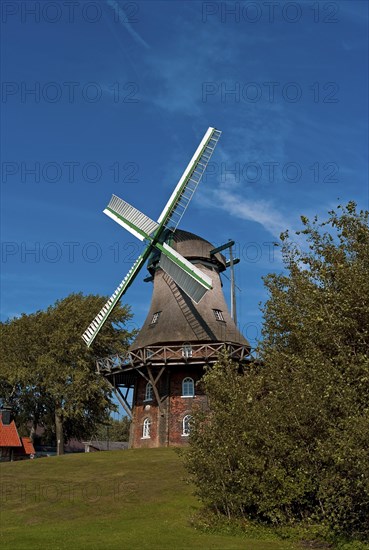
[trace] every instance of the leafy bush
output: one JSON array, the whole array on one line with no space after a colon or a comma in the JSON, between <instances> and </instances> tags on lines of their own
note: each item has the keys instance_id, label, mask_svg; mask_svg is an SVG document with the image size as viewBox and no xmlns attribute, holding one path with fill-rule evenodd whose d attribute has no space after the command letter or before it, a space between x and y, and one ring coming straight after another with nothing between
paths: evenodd
<instances>
[{"instance_id":1,"label":"leafy bush","mask_svg":"<svg viewBox=\"0 0 369 550\"><path fill-rule=\"evenodd\" d=\"M201 499L215 510L230 517L249 517L274 524L289 524L299 520L325 523L335 534L365 539L369 534L369 243L368 212L357 212L354 204L350 203L338 212L331 211L327 222L302 218L304 234L309 244L309 252L303 252L292 244L287 233L282 235L282 249L286 270L284 274L272 274L264 279L270 296L264 307L263 339L259 351L261 361L244 366L235 365L224 354L215 367L207 371L203 380L209 400L210 411L197 413L191 436L191 446L185 460Z\"/></svg>"}]
</instances>

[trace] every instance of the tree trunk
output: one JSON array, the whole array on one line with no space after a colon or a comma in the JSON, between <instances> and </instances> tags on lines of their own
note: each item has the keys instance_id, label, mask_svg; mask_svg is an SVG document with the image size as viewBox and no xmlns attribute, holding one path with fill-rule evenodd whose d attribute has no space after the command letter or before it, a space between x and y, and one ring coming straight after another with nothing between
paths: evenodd
<instances>
[{"instance_id":1,"label":"tree trunk","mask_svg":"<svg viewBox=\"0 0 369 550\"><path fill-rule=\"evenodd\" d=\"M36 432L38 423L36 419L34 419L32 423L32 424L30 432L30 438L33 444L35 443Z\"/></svg>"},{"instance_id":2,"label":"tree trunk","mask_svg":"<svg viewBox=\"0 0 369 550\"><path fill-rule=\"evenodd\" d=\"M57 451L57 455L63 455L64 453L64 441L63 424L63 420L61 415L56 410L55 413L55 427L56 431Z\"/></svg>"}]
</instances>

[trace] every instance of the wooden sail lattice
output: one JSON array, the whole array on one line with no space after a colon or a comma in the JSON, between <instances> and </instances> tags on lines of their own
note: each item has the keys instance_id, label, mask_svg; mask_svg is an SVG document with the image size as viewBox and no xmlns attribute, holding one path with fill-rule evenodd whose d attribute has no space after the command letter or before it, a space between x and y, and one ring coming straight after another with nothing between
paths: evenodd
<instances>
[{"instance_id":1,"label":"wooden sail lattice","mask_svg":"<svg viewBox=\"0 0 369 550\"><path fill-rule=\"evenodd\" d=\"M126 276L103 307L81 336L89 348L120 299L132 283L145 263L153 248L157 248L161 253L160 266L191 299L197 303L212 286L211 279L174 250L166 242L160 242L160 238L166 229L175 230L179 223L203 175L221 134L219 130L209 127L163 210L157 223L125 201L113 195L104 213L141 240L147 241L147 247L135 262Z\"/></svg>"}]
</instances>

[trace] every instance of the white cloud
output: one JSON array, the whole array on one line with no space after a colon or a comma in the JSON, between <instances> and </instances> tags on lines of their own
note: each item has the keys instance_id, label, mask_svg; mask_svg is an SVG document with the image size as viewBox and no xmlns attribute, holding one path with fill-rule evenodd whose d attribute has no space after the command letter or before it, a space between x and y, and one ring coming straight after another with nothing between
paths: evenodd
<instances>
[{"instance_id":1,"label":"white cloud","mask_svg":"<svg viewBox=\"0 0 369 550\"><path fill-rule=\"evenodd\" d=\"M233 216L241 219L258 223L266 230L274 236L278 238L281 232L291 227L291 223L288 223L286 216L281 213L273 206L272 202L259 199L244 198L240 193L224 189L218 189L201 193L200 199L203 206L224 210L229 216Z\"/></svg>"},{"instance_id":2,"label":"white cloud","mask_svg":"<svg viewBox=\"0 0 369 550\"><path fill-rule=\"evenodd\" d=\"M288 216L284 208L277 206L274 200L265 199L265 192L270 193L274 185L280 184L278 175L273 183L269 182L268 168L264 163L278 161L279 165L283 164L286 160L285 144L290 132L290 126L281 107L274 105L265 105L261 107L253 105L240 112L237 122L229 127L226 134L222 136L213 169L216 173L214 178L209 183L205 180L199 187L198 198L202 206L220 209L226 212L232 217L258 223L274 237L279 238L280 233L288 228L292 230L298 218L293 211L293 207L289 205ZM257 182L253 182L247 178L253 176L255 171L246 172L247 165L258 165L261 169L262 175ZM237 167L235 174L231 171Z\"/></svg>"},{"instance_id":3,"label":"white cloud","mask_svg":"<svg viewBox=\"0 0 369 550\"><path fill-rule=\"evenodd\" d=\"M132 37L135 41L137 43L147 49L150 49L150 47L140 35L133 29L128 20L128 17L123 8L118 3L116 0L107 0L107 4L112 8L118 18L119 21L122 25Z\"/></svg>"}]
</instances>

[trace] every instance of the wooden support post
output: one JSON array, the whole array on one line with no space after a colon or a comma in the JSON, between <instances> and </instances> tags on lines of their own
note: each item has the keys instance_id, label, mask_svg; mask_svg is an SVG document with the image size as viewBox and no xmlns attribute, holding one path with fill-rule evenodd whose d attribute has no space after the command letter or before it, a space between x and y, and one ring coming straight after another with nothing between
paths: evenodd
<instances>
[{"instance_id":1,"label":"wooden support post","mask_svg":"<svg viewBox=\"0 0 369 550\"><path fill-rule=\"evenodd\" d=\"M128 403L127 399L123 395L120 390L120 389L115 386L107 379L106 379L108 383L111 387L119 402L122 406L126 412L130 419L132 419L132 410ZM128 389L126 394L127 395L128 393Z\"/></svg>"},{"instance_id":2,"label":"wooden support post","mask_svg":"<svg viewBox=\"0 0 369 550\"><path fill-rule=\"evenodd\" d=\"M156 385L165 369L163 366L159 372L159 373L155 379L154 378L151 369L151 367L147 366L147 370L149 378L153 388L154 394L158 404L159 409L162 415L164 414L163 408L162 405L162 401L160 398L158 390Z\"/></svg>"},{"instance_id":3,"label":"wooden support post","mask_svg":"<svg viewBox=\"0 0 369 550\"><path fill-rule=\"evenodd\" d=\"M119 387L115 389L121 398L121 403L127 414L132 420L132 409L129 404L127 398L128 394L128 390L127 389L126 394L124 397Z\"/></svg>"}]
</instances>

